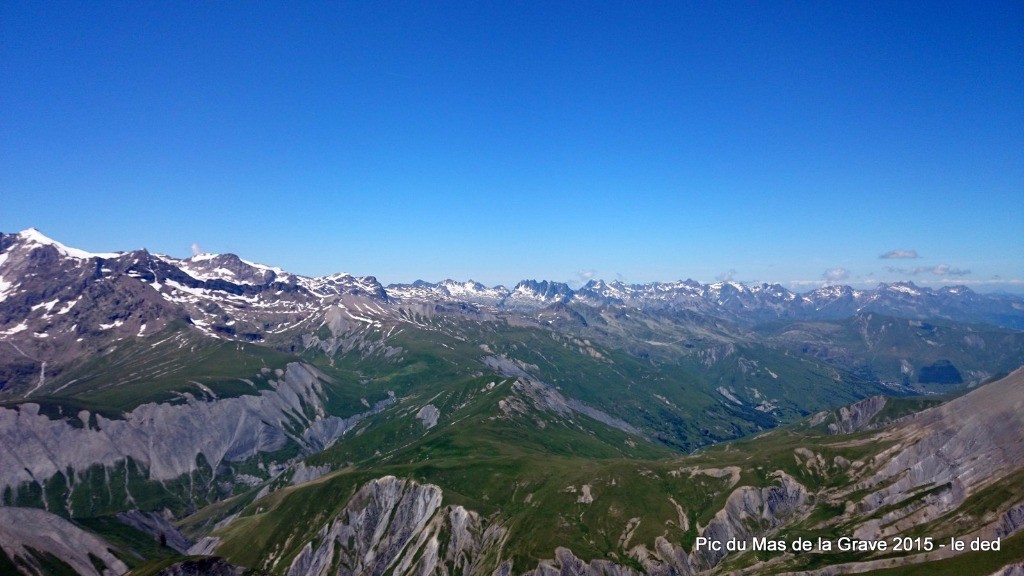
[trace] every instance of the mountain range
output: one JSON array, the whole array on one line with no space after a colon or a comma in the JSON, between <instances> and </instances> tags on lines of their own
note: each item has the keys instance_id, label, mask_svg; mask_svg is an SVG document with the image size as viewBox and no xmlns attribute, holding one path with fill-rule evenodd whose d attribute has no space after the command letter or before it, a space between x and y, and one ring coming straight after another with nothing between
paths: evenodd
<instances>
[{"instance_id":1,"label":"mountain range","mask_svg":"<svg viewBox=\"0 0 1024 576\"><path fill-rule=\"evenodd\" d=\"M123 573L430 574L841 573L919 567L953 572L965 559L953 554L730 552L697 550L696 541L848 535L871 541L899 535L1002 538L1004 548L983 558L992 574L1024 559L1024 481L1021 367L1024 363L1024 298L955 286L933 289L906 283L882 284L870 291L831 285L800 294L776 284L673 282L638 284L593 280L576 289L560 282L524 280L511 289L451 280L382 286L375 278L338 274L310 278L226 254L201 254L182 259L141 250L94 255L29 230L0 236L0 482L3 492L0 569L30 573Z\"/></svg>"}]
</instances>

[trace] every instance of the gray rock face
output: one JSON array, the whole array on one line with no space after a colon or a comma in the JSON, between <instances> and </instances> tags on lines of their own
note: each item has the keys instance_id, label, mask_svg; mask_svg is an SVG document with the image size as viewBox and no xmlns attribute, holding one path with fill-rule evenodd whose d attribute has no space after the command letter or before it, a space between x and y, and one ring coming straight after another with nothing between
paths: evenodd
<instances>
[{"instance_id":1,"label":"gray rock face","mask_svg":"<svg viewBox=\"0 0 1024 576\"><path fill-rule=\"evenodd\" d=\"M295 485L315 480L332 470L328 465L315 466L308 466L303 462L299 462L295 467L290 484Z\"/></svg>"},{"instance_id":2,"label":"gray rock face","mask_svg":"<svg viewBox=\"0 0 1024 576\"><path fill-rule=\"evenodd\" d=\"M871 511L888 504L898 503L914 490L926 485L949 487L930 500L926 512L934 517L959 506L968 495L1011 472L1024 466L1024 383L1024 369L1020 369L1001 381L981 387L969 394L918 414L882 435L883 439L896 441L896 445L877 459L884 464L862 487L884 486L864 497L860 503L862 510Z\"/></svg>"},{"instance_id":3,"label":"gray rock face","mask_svg":"<svg viewBox=\"0 0 1024 576\"><path fill-rule=\"evenodd\" d=\"M990 576L1024 576L1024 562L1019 563L1015 563L1005 566L996 572L995 572Z\"/></svg>"},{"instance_id":4,"label":"gray rock face","mask_svg":"<svg viewBox=\"0 0 1024 576\"><path fill-rule=\"evenodd\" d=\"M70 566L79 574L90 576L107 576L125 574L129 568L109 551L112 546L100 538L82 530L67 520L39 509L0 507L0 547L14 562L36 565L33 554L28 548L55 556ZM101 572L94 564L90 556L98 559L104 566Z\"/></svg>"},{"instance_id":5,"label":"gray rock face","mask_svg":"<svg viewBox=\"0 0 1024 576\"><path fill-rule=\"evenodd\" d=\"M96 426L77 428L62 420L53 420L39 413L36 404L22 404L16 409L0 409L0 487L16 486L24 482L42 481L67 470L83 471L94 465L111 466L127 458L142 466L153 480L169 480L194 471L198 454L214 467L225 461L236 461L283 448L289 438L310 449L321 449L329 445L359 422L365 415L355 415L349 418L325 417L322 399L323 385L329 378L307 364L292 363L271 390L251 395L205 402L190 398L186 404L145 404L126 414L124 420L113 420L95 415ZM308 426L301 437L291 432L296 418ZM377 404L370 412L378 412L395 401L393 396ZM315 415L306 415L310 408Z\"/></svg>"},{"instance_id":6,"label":"gray rock face","mask_svg":"<svg viewBox=\"0 0 1024 576\"><path fill-rule=\"evenodd\" d=\"M187 554L193 543L165 518L158 514L133 510L128 512L120 513L115 516L117 520L142 532L149 534L162 541L169 547L182 554Z\"/></svg>"},{"instance_id":7,"label":"gray rock face","mask_svg":"<svg viewBox=\"0 0 1024 576\"><path fill-rule=\"evenodd\" d=\"M777 471L772 475L777 479L778 485L759 488L747 486L738 487L729 495L724 506L700 532L700 536L723 543L721 552L708 549L687 551L662 537L657 537L652 550L641 544L633 548L629 553L644 566L644 574L660 576L693 574L712 569L720 563L727 554L724 543L732 539L749 542L753 538L762 536L803 514L810 509L810 497L806 488L785 472ZM580 572L580 574L634 574L624 567L618 567L619 572L611 572L605 567L591 564L591 572Z\"/></svg>"},{"instance_id":8,"label":"gray rock face","mask_svg":"<svg viewBox=\"0 0 1024 576\"><path fill-rule=\"evenodd\" d=\"M560 546L555 551L555 559L542 561L537 568L527 573L526 576L640 576L642 573L628 567L621 566L607 560L595 559L590 562L586 562L575 556L571 550Z\"/></svg>"},{"instance_id":9,"label":"gray rock face","mask_svg":"<svg viewBox=\"0 0 1024 576\"><path fill-rule=\"evenodd\" d=\"M746 541L765 532L763 528L759 534L751 530L749 519L756 519L769 529L775 528L799 515L808 509L809 497L807 489L786 473L777 470L774 474L780 485L762 488L740 487L731 493L723 509L719 511L702 532L702 536L725 543L731 539ZM691 564L700 569L706 569L717 565L725 556L725 551L712 551L694 551L691 555Z\"/></svg>"},{"instance_id":10,"label":"gray rock face","mask_svg":"<svg viewBox=\"0 0 1024 576\"><path fill-rule=\"evenodd\" d=\"M432 404L427 404L420 409L417 413L416 416L423 424L427 429L434 427L437 424L440 413L439 409Z\"/></svg>"},{"instance_id":11,"label":"gray rock face","mask_svg":"<svg viewBox=\"0 0 1024 576\"><path fill-rule=\"evenodd\" d=\"M320 530L313 542L307 543L288 569L289 576L347 574L376 575L391 573L397 575L428 574L449 574L447 565L452 565L456 574L488 574L495 568L487 565L484 553L501 550L506 533L500 525L489 525L476 514L458 506L441 507L441 489L433 485L424 485L388 476L367 483L354 495L341 513Z\"/></svg>"},{"instance_id":12,"label":"gray rock face","mask_svg":"<svg viewBox=\"0 0 1024 576\"><path fill-rule=\"evenodd\" d=\"M1001 518L1000 522L996 529L996 537L1005 537L1011 535L1024 527L1024 503L1021 503L1007 511Z\"/></svg>"},{"instance_id":13,"label":"gray rock face","mask_svg":"<svg viewBox=\"0 0 1024 576\"><path fill-rule=\"evenodd\" d=\"M828 429L831 434L846 434L865 429L870 424L872 420L886 405L886 400L884 396L872 396L849 406L843 407L836 411L836 421L829 424Z\"/></svg>"},{"instance_id":14,"label":"gray rock face","mask_svg":"<svg viewBox=\"0 0 1024 576\"><path fill-rule=\"evenodd\" d=\"M504 356L487 356L480 359L485 365L500 372L506 376L518 378L513 385L513 389L529 399L537 408L558 414L565 414L578 413L627 433L643 437L640 431L626 422L585 404L581 401L563 396L556 388L532 376L521 366L514 361Z\"/></svg>"},{"instance_id":15,"label":"gray rock face","mask_svg":"<svg viewBox=\"0 0 1024 576\"><path fill-rule=\"evenodd\" d=\"M186 551L189 556L200 556L211 555L216 548L220 543L220 538L207 536L201 539Z\"/></svg>"},{"instance_id":16,"label":"gray rock face","mask_svg":"<svg viewBox=\"0 0 1024 576\"><path fill-rule=\"evenodd\" d=\"M459 506L441 507L441 488L388 476L370 482L360 488L337 517L321 528L313 540L305 544L288 569L289 576L313 576L392 573L398 575L511 574L513 566L500 558L508 535L505 528ZM701 532L702 536L723 542L732 538L746 540L763 534L803 513L808 507L808 491L784 472L775 472L778 484L764 488L738 487L728 498L725 506ZM568 548L556 548L553 559L542 561L525 575L614 576L692 574L715 567L725 557L725 552L695 551L690 553L659 536L651 550L642 545L633 548L629 554L645 568L643 572L603 559L581 560ZM751 528L751 519L755 519L760 529Z\"/></svg>"}]
</instances>

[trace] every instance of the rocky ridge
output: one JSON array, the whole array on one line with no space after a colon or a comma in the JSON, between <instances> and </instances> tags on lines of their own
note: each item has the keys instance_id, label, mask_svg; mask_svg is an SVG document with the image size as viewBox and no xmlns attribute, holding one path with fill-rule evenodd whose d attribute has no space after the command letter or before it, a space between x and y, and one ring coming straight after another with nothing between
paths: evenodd
<instances>
[{"instance_id":1,"label":"rocky ridge","mask_svg":"<svg viewBox=\"0 0 1024 576\"><path fill-rule=\"evenodd\" d=\"M289 576L341 574L361 574L378 576L386 573L398 575L427 574L462 574L466 575L489 574L492 570L484 565L487 557L498 557L507 534L503 527L459 506L441 507L442 492L439 487L387 476L370 482L359 489L336 518L317 532L315 542L307 542L286 570Z\"/></svg>"},{"instance_id":2,"label":"rocky ridge","mask_svg":"<svg viewBox=\"0 0 1024 576\"><path fill-rule=\"evenodd\" d=\"M110 552L111 545L102 539L78 527L65 519L42 510L30 508L0 507L0 547L7 556L20 564L31 566L37 571L41 569L39 553L49 554L61 560L79 574L87 576L110 576L121 575L128 571L128 566Z\"/></svg>"},{"instance_id":3,"label":"rocky ridge","mask_svg":"<svg viewBox=\"0 0 1024 576\"><path fill-rule=\"evenodd\" d=\"M39 404L25 403L15 408L0 408L0 487L17 487L22 483L44 482L56 474L70 471L81 473L96 465L110 468L128 458L147 472L149 480L170 480L196 471L196 457L201 455L213 469L222 463L249 459L260 453L280 450L290 440L312 452L324 449L367 416L377 413L396 401L393 396L379 402L368 411L345 418L326 414L323 407L323 385L330 379L312 366L293 362L271 382L272 389L255 394L207 401L188 394L182 404L145 404L115 420L83 411L77 415L79 426L66 419L53 419L39 412ZM295 430L296 421L301 422L303 429ZM77 480L70 478L72 489Z\"/></svg>"},{"instance_id":4,"label":"rocky ridge","mask_svg":"<svg viewBox=\"0 0 1024 576\"><path fill-rule=\"evenodd\" d=\"M16 234L0 234L0 340L12 344L0 348L0 389L38 384L73 358L101 350L119 339L156 334L177 319L210 338L264 343L298 331L310 335L326 319L337 327L341 322L354 329L391 327L439 311L531 315L546 309L582 319L572 307L617 308L676 314L689 313L748 326L775 320L828 320L872 312L916 319L943 318L960 322L983 322L1024 329L1024 301L1019 297L977 294L962 285L931 290L908 283L883 284L870 291L840 286L828 286L799 295L776 284L746 285L734 282L700 283L691 280L632 285L594 280L575 290L560 282L524 280L510 290L500 286L491 288L472 281L383 286L374 278L339 274L309 278L244 260L232 254L200 254L184 259L150 253L144 249L120 253L92 254L65 246L32 229Z\"/></svg>"},{"instance_id":5,"label":"rocky ridge","mask_svg":"<svg viewBox=\"0 0 1024 576\"><path fill-rule=\"evenodd\" d=\"M893 446L875 458L884 464L874 475L856 487L873 489L858 502L862 510L869 511L903 502L922 486L935 486L943 488L926 499L923 505L897 509L882 517L882 523L890 526L888 530L869 527L864 534L876 537L886 535L923 517L936 517L959 506L966 498L1013 471L1024 468L1024 381L1024 369L1019 369L1007 377L940 406L922 412L879 434L880 441L895 442Z\"/></svg>"}]
</instances>

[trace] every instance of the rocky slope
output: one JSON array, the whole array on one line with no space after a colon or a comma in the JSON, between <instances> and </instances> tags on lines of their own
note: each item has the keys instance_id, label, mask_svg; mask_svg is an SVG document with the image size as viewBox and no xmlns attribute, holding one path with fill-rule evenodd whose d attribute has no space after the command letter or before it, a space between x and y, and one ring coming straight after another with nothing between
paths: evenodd
<instances>
[{"instance_id":1,"label":"rocky slope","mask_svg":"<svg viewBox=\"0 0 1024 576\"><path fill-rule=\"evenodd\" d=\"M329 574L464 575L521 573L530 576L553 574L596 576L603 574L640 575L693 574L713 568L724 558L725 552L695 551L691 554L660 536L650 547L639 545L630 550L630 555L644 567L642 571L607 560L583 561L566 548L556 548L553 559L541 561L534 570L513 572L513 564L501 554L510 533L501 523L456 505L442 506L442 488L388 476L367 483L358 490L334 520L320 528L312 541L306 543L287 569L288 576L325 576ZM806 510L809 496L805 488L783 472L777 472L779 485L762 488L740 487L730 494L724 506L699 533L703 537L723 543L732 538L746 539L763 534ZM751 529L749 518L764 520L762 527ZM263 568L274 569L273 561Z\"/></svg>"},{"instance_id":2,"label":"rocky slope","mask_svg":"<svg viewBox=\"0 0 1024 576\"><path fill-rule=\"evenodd\" d=\"M919 519L939 516L959 506L972 494L1024 467L1024 369L1019 369L1006 378L935 408L929 409L903 421L901 425L878 435L879 442L893 443L890 448L875 457L885 463L877 472L856 487L870 492L856 504L865 512L902 503L923 486L942 487L911 507L898 507L881 518L877 528L866 527L862 532L866 537L875 538L893 533L915 524Z\"/></svg>"},{"instance_id":3,"label":"rocky slope","mask_svg":"<svg viewBox=\"0 0 1024 576\"><path fill-rule=\"evenodd\" d=\"M27 483L44 484L58 473L65 475L69 490L66 513L74 515L74 491L86 471L95 466L113 469L129 460L143 471L148 481L167 481L195 472L200 455L208 467L215 469L223 463L247 460L260 454L281 450L290 442L309 452L325 449L368 415L375 414L394 402L394 397L382 401L365 413L343 418L326 414L323 404L323 387L329 378L310 365L294 363L279 373L268 372L270 389L233 398L218 399L185 394L182 403L145 404L115 420L83 410L71 418L54 418L40 413L38 404L27 402L12 408L0 408L0 489L16 489Z\"/></svg>"},{"instance_id":4,"label":"rocky slope","mask_svg":"<svg viewBox=\"0 0 1024 576\"><path fill-rule=\"evenodd\" d=\"M839 535L877 541L923 529L934 538L1003 538L1004 546L1023 532L1024 491L1014 479L1024 472L1024 410L1024 373L1024 369L948 403L902 419L881 431L814 435L809 432L781 431L698 455L672 461L635 463L621 468L611 464L589 465L587 473L564 471L554 480L524 475L515 480L516 494L502 494L497 507L485 515L451 502L445 487L387 475L359 485L338 512L310 526L289 520L296 532L277 532L290 543L265 555L246 553L251 558L262 558L257 568L288 574L457 574L598 575L764 573L841 574L958 559L951 549L918 554L830 554L820 551L804 556L784 549L756 552L750 548L758 537L791 545L795 538L819 535L834 541ZM234 540L264 529L300 512L305 490L322 496L336 492L330 485L347 481L345 474L334 473L264 505L257 503L236 532L229 525L221 535L227 539L217 553L238 554ZM649 483L660 486L670 506L662 513L657 505L627 503ZM526 541L546 549L539 563L520 555ZM543 517L559 517L559 528L541 539ZM993 573L1021 551L992 555ZM473 470L473 459L459 459L440 467L457 464ZM473 492L463 485L453 499L464 500ZM746 543L743 550L728 550L729 541ZM829 567L806 571L809 561ZM431 468L408 467L415 476ZM991 493L1003 494L1002 501L991 501Z\"/></svg>"},{"instance_id":5,"label":"rocky slope","mask_svg":"<svg viewBox=\"0 0 1024 576\"><path fill-rule=\"evenodd\" d=\"M38 509L24 508L0 507L0 547L10 560L26 573L45 574L55 565L46 556L55 558L79 574L89 576L110 576L124 574L128 569L127 565L110 551L112 546L100 538L76 526L65 519Z\"/></svg>"},{"instance_id":6,"label":"rocky slope","mask_svg":"<svg viewBox=\"0 0 1024 576\"><path fill-rule=\"evenodd\" d=\"M491 572L487 557L493 563L499 556L507 531L499 524L493 524L460 506L441 507L442 491L438 486L420 484L387 476L363 485L334 520L319 530L315 540L319 545L308 542L287 569L288 576L339 574L363 574L376 576L383 574L486 574Z\"/></svg>"}]
</instances>

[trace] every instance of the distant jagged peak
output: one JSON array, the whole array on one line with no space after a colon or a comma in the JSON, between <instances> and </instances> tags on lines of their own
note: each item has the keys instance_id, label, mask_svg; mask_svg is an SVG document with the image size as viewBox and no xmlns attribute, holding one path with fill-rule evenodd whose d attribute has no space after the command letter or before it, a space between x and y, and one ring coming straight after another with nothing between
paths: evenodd
<instances>
[{"instance_id":1,"label":"distant jagged peak","mask_svg":"<svg viewBox=\"0 0 1024 576\"><path fill-rule=\"evenodd\" d=\"M846 296L857 297L861 295L862 291L856 290L849 286L845 285L834 284L818 288L807 293L808 296L813 297L837 298Z\"/></svg>"},{"instance_id":2,"label":"distant jagged peak","mask_svg":"<svg viewBox=\"0 0 1024 576\"><path fill-rule=\"evenodd\" d=\"M932 288L925 286L919 286L911 281L900 281L891 283L880 283L876 288L874 292L879 295L886 294L903 298L936 297L948 296L958 298L972 298L978 294L965 285L959 285L945 286L937 288Z\"/></svg>"},{"instance_id":3,"label":"distant jagged peak","mask_svg":"<svg viewBox=\"0 0 1024 576\"><path fill-rule=\"evenodd\" d=\"M750 287L753 291L777 294L789 294L791 292L779 283L771 283L761 282L763 283L752 284Z\"/></svg>"},{"instance_id":4,"label":"distant jagged peak","mask_svg":"<svg viewBox=\"0 0 1024 576\"><path fill-rule=\"evenodd\" d=\"M453 288L465 290L480 291L488 289L485 285L471 279L464 281L460 281L448 278L441 281L438 285L451 289Z\"/></svg>"},{"instance_id":5,"label":"distant jagged peak","mask_svg":"<svg viewBox=\"0 0 1024 576\"><path fill-rule=\"evenodd\" d=\"M513 296L526 297L547 301L566 300L572 297L575 293L567 283L544 280L540 281L530 279L520 281L512 291Z\"/></svg>"},{"instance_id":6,"label":"distant jagged peak","mask_svg":"<svg viewBox=\"0 0 1024 576\"><path fill-rule=\"evenodd\" d=\"M339 273L315 277L300 276L276 267L249 261L231 253L201 253L183 259L137 250L131 252L93 253L67 246L47 236L34 227L15 234L5 234L0 241L0 267L14 272L28 265L39 266L20 256L43 248L62 266L91 268L90 259L118 260L107 264L107 274L137 266L133 273L145 276L153 271L145 262L159 260L200 282L214 282L207 289L222 290L217 281L224 281L239 287L247 286L298 285L320 299L345 294L365 293L375 298L387 300L389 291L402 300L444 301L451 300L519 309L536 309L560 302L594 306L622 305L656 309L689 310L744 317L752 312L767 317L796 317L822 311L831 317L847 315L863 309L922 317L935 312L929 306L969 306L978 320L1005 323L1006 314L1019 315L1023 305L1019 296L978 294L963 285L929 288L907 281L878 284L874 289L856 289L846 285L827 285L796 294L778 283L744 283L730 279L706 284L690 279L661 282L629 283L621 279L591 279L576 291L565 282L529 279L520 281L511 290L501 285L489 287L479 281L446 279L436 283L419 280L411 284L392 284L386 291L374 277ZM7 292L14 290L14 273L8 272L4 281L9 284ZM998 313L998 306L1013 308ZM269 291L263 298L275 298ZM202 288L189 283L189 289Z\"/></svg>"},{"instance_id":7,"label":"distant jagged peak","mask_svg":"<svg viewBox=\"0 0 1024 576\"><path fill-rule=\"evenodd\" d=\"M885 292L893 293L893 292L915 297L920 296L926 293L932 293L932 290L926 287L917 286L913 281L900 281L891 283L880 283L876 289L877 294Z\"/></svg>"},{"instance_id":8,"label":"distant jagged peak","mask_svg":"<svg viewBox=\"0 0 1024 576\"><path fill-rule=\"evenodd\" d=\"M706 285L708 290L714 293L727 293L733 291L743 293L749 292L751 290L746 285L740 282L731 280L727 281L720 281Z\"/></svg>"},{"instance_id":9,"label":"distant jagged peak","mask_svg":"<svg viewBox=\"0 0 1024 576\"><path fill-rule=\"evenodd\" d=\"M951 286L945 286L937 290L937 292L949 295L958 296L973 296L977 294L967 286L963 285L955 285Z\"/></svg>"},{"instance_id":10,"label":"distant jagged peak","mask_svg":"<svg viewBox=\"0 0 1024 576\"><path fill-rule=\"evenodd\" d=\"M244 259L235 254L231 253L214 254L212 253L202 253L191 256L185 260L194 263L202 263L207 262L211 264L238 266L245 266L255 269L273 272L278 275L291 275L288 272L278 267L258 263Z\"/></svg>"},{"instance_id":11,"label":"distant jagged peak","mask_svg":"<svg viewBox=\"0 0 1024 576\"><path fill-rule=\"evenodd\" d=\"M571 289L567 283L547 280L524 279L517 283L514 290L523 290L546 289L551 288L566 291L571 291Z\"/></svg>"},{"instance_id":12,"label":"distant jagged peak","mask_svg":"<svg viewBox=\"0 0 1024 576\"><path fill-rule=\"evenodd\" d=\"M315 277L298 276L296 282L314 295L321 298L346 294L363 294L381 300L388 300L388 295L384 288L374 276L356 276L346 273L338 273L325 276Z\"/></svg>"},{"instance_id":13,"label":"distant jagged peak","mask_svg":"<svg viewBox=\"0 0 1024 576\"><path fill-rule=\"evenodd\" d=\"M295 276L280 268L268 266L245 260L232 253L217 254L213 253L194 254L187 259L161 258L177 267L194 278L201 281L222 280L239 284L267 285L276 281L293 282Z\"/></svg>"},{"instance_id":14,"label":"distant jagged peak","mask_svg":"<svg viewBox=\"0 0 1024 576\"><path fill-rule=\"evenodd\" d=\"M341 282L356 278L356 276L346 272L339 272L312 278L326 282Z\"/></svg>"},{"instance_id":15,"label":"distant jagged peak","mask_svg":"<svg viewBox=\"0 0 1024 576\"><path fill-rule=\"evenodd\" d=\"M464 281L460 281L449 279L445 279L435 286L442 289L449 295L456 298L463 297L467 298L502 299L509 295L509 291L502 286L488 287L481 283L471 279Z\"/></svg>"},{"instance_id":16,"label":"distant jagged peak","mask_svg":"<svg viewBox=\"0 0 1024 576\"><path fill-rule=\"evenodd\" d=\"M185 260L195 262L202 262L215 259L223 255L216 253L207 253L200 253L194 254ZM227 256L233 256L235 255L229 254Z\"/></svg>"}]
</instances>

